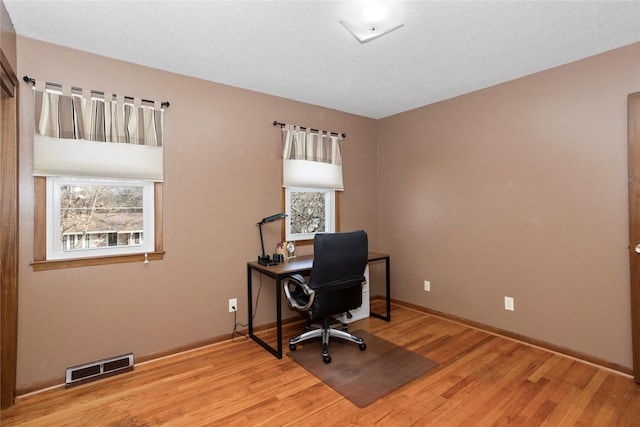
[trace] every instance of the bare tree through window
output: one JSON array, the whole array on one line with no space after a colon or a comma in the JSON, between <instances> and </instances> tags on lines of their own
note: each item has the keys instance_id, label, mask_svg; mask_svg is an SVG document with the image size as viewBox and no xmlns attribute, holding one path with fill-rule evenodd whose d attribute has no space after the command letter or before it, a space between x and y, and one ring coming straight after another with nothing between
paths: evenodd
<instances>
[{"instance_id":1,"label":"bare tree through window","mask_svg":"<svg viewBox=\"0 0 640 427\"><path fill-rule=\"evenodd\" d=\"M326 216L325 209L326 204L325 197L325 193L321 192L291 192L291 233L298 234L325 232L326 230L325 220Z\"/></svg>"},{"instance_id":2,"label":"bare tree through window","mask_svg":"<svg viewBox=\"0 0 640 427\"><path fill-rule=\"evenodd\" d=\"M134 186L91 185L61 185L60 190L60 205L61 249L72 249L135 245L141 243L143 239L143 187Z\"/></svg>"}]
</instances>

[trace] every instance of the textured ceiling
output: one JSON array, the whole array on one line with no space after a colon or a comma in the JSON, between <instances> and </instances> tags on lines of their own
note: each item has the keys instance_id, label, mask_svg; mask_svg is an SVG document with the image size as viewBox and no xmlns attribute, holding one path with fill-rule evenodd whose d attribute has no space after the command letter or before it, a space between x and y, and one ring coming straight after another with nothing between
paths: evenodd
<instances>
[{"instance_id":1,"label":"textured ceiling","mask_svg":"<svg viewBox=\"0 0 640 427\"><path fill-rule=\"evenodd\" d=\"M373 118L380 118L453 97L636 42L640 41L640 1L507 1L392 1L391 5L406 26L373 41L361 45L338 21L362 8L361 1L46 1L3 0L18 34L28 37L181 74L314 104Z\"/></svg>"}]
</instances>

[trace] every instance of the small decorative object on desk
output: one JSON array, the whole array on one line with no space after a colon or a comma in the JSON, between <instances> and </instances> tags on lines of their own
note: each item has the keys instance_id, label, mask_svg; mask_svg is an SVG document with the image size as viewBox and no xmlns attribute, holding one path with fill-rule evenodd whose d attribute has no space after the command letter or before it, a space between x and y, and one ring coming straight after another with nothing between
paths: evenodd
<instances>
[{"instance_id":1,"label":"small decorative object on desk","mask_svg":"<svg viewBox=\"0 0 640 427\"><path fill-rule=\"evenodd\" d=\"M281 242L276 244L276 254L278 254L282 256L282 261L286 261L287 259L286 242Z\"/></svg>"},{"instance_id":2,"label":"small decorative object on desk","mask_svg":"<svg viewBox=\"0 0 640 427\"><path fill-rule=\"evenodd\" d=\"M286 261L287 259L287 251L284 246L285 246L287 242L283 242L276 244L276 251L275 255L280 255L282 256L282 260L279 262Z\"/></svg>"},{"instance_id":3,"label":"small decorative object on desk","mask_svg":"<svg viewBox=\"0 0 640 427\"><path fill-rule=\"evenodd\" d=\"M295 252L295 245L293 241L289 242L286 242L286 245L287 259L295 258L296 257Z\"/></svg>"}]
</instances>

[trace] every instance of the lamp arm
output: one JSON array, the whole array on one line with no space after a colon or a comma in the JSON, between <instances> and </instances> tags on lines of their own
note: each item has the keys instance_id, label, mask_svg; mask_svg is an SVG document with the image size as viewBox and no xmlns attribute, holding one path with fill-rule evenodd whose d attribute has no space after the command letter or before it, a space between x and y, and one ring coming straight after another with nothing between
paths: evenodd
<instances>
[{"instance_id":1,"label":"lamp arm","mask_svg":"<svg viewBox=\"0 0 640 427\"><path fill-rule=\"evenodd\" d=\"M259 228L260 232L260 236L262 252L262 256L264 259L265 255L265 252L263 240L262 227L262 223L258 223Z\"/></svg>"}]
</instances>

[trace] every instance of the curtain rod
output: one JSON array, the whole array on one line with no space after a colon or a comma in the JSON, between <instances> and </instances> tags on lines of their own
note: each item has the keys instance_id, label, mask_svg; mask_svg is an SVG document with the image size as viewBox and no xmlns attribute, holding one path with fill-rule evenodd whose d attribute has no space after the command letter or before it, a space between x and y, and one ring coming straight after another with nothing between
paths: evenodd
<instances>
[{"instance_id":1,"label":"curtain rod","mask_svg":"<svg viewBox=\"0 0 640 427\"><path fill-rule=\"evenodd\" d=\"M344 133L340 134L336 132L322 131L315 129L308 129L312 132L326 132L330 134L331 135L340 135L344 138L348 137L347 136L346 133ZM273 123L274 126L278 126L283 127L287 124L279 122L276 120L274 120ZM303 130L307 130L307 128L305 127L299 126L299 128Z\"/></svg>"},{"instance_id":2,"label":"curtain rod","mask_svg":"<svg viewBox=\"0 0 640 427\"><path fill-rule=\"evenodd\" d=\"M36 80L25 75L23 79L26 83L30 83L34 87L36 83ZM46 82L46 85L55 87L62 88L61 84L49 82ZM163 108L168 108L171 104L167 101L163 101L160 106ZM91 91L92 94L104 95L104 92L92 90ZM82 91L82 88L74 87L72 85L71 90ZM143 99L142 98L142 102L154 103L154 101ZM135 98L126 96L123 98L132 100Z\"/></svg>"}]
</instances>

